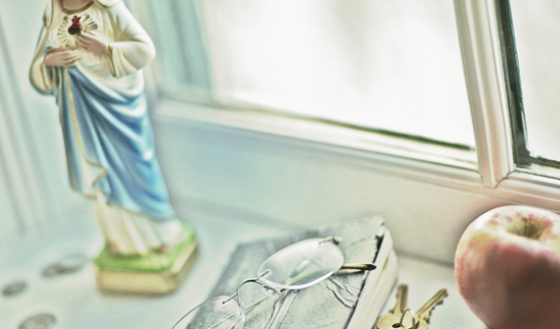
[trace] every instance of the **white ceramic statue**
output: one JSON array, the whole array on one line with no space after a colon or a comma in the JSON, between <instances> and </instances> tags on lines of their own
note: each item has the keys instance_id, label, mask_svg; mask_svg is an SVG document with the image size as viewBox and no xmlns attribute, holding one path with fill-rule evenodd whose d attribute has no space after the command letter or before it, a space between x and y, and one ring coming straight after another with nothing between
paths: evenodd
<instances>
[{"instance_id":1,"label":"white ceramic statue","mask_svg":"<svg viewBox=\"0 0 560 329\"><path fill-rule=\"evenodd\" d=\"M184 239L189 229L175 216L154 150L154 143L144 90L144 80L141 70L155 58L154 46L149 36L132 15L121 0L49 0L43 19L43 25L30 71L30 79L33 86L41 93L54 96L59 107L71 185L76 190L95 201L98 220L106 241L106 248L116 255L133 256L167 252Z\"/></svg>"}]
</instances>

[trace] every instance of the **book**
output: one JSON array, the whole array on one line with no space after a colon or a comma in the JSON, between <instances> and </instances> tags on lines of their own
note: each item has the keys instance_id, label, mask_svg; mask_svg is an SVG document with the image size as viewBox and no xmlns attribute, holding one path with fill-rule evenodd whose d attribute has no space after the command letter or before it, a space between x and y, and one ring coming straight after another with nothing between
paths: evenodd
<instances>
[{"instance_id":1,"label":"book","mask_svg":"<svg viewBox=\"0 0 560 329\"><path fill-rule=\"evenodd\" d=\"M398 268L390 232L386 229L381 216L357 220L351 220L336 224L294 233L271 239L240 244L236 248L209 298L223 295L231 296L243 280L257 277L257 271L261 263L275 252L296 242L307 239L334 236L343 237L338 246L344 254L345 263L374 263L378 269L369 272L341 270L335 273L327 279L305 289L282 292L278 298L271 298L260 303L257 308L248 312L244 329L295 329L304 328L345 329L372 328L396 280ZM196 316L213 316L202 313Z\"/></svg>"}]
</instances>

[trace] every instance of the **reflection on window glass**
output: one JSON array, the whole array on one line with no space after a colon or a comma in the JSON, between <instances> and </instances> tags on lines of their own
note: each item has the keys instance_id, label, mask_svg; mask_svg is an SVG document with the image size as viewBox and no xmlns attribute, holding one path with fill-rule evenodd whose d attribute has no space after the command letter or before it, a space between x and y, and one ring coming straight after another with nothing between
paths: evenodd
<instances>
[{"instance_id":1,"label":"reflection on window glass","mask_svg":"<svg viewBox=\"0 0 560 329\"><path fill-rule=\"evenodd\" d=\"M558 144L560 140L560 26L560 1L536 0L531 1L519 0L510 0L517 50L522 91L527 133L527 147L532 157L542 157L555 160L560 160L560 148Z\"/></svg>"},{"instance_id":2,"label":"reflection on window glass","mask_svg":"<svg viewBox=\"0 0 560 329\"><path fill-rule=\"evenodd\" d=\"M215 94L222 102L252 104L262 108L367 127L394 131L474 147L475 143L462 67L453 6L453 1L429 0L420 1L414 0L385 1L379 0L317 0L299 1L293 0L271 1L249 0L205 0L202 6L213 75Z\"/></svg>"}]
</instances>

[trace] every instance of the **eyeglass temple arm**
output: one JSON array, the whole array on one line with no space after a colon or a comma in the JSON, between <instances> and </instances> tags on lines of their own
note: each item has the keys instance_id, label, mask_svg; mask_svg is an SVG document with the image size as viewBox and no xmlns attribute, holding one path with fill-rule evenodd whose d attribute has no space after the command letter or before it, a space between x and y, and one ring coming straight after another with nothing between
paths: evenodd
<instances>
[{"instance_id":1,"label":"eyeglass temple arm","mask_svg":"<svg viewBox=\"0 0 560 329\"><path fill-rule=\"evenodd\" d=\"M346 264L342 265L340 269L355 270L371 271L376 269L376 265L375 265L371 263L365 263L361 264ZM319 245L320 244L328 242L331 242L336 245L337 245L342 241L342 237L336 236L331 236L323 239L319 241Z\"/></svg>"},{"instance_id":2,"label":"eyeglass temple arm","mask_svg":"<svg viewBox=\"0 0 560 329\"><path fill-rule=\"evenodd\" d=\"M369 263L364 263L362 264L346 264L342 265L340 269L357 270L369 271L377 269L375 264ZM228 298L224 303L238 296L239 292L239 288L244 284L248 282L255 282L261 284L263 284L257 280L267 275L270 271L270 268L257 278L252 279L248 279L242 282L238 287L236 293ZM269 295L262 298L248 306L246 308L247 311L251 311L255 306L259 304L263 301L271 297L270 295ZM286 289L280 287L279 291L282 292ZM235 327L236 323L232 325ZM212 329L215 325L211 327Z\"/></svg>"},{"instance_id":3,"label":"eyeglass temple arm","mask_svg":"<svg viewBox=\"0 0 560 329\"><path fill-rule=\"evenodd\" d=\"M319 241L319 244L321 244L325 243L330 242L336 245L337 245L342 241L342 237L336 236L331 236L324 238Z\"/></svg>"},{"instance_id":4,"label":"eyeglass temple arm","mask_svg":"<svg viewBox=\"0 0 560 329\"><path fill-rule=\"evenodd\" d=\"M363 263L361 264L343 264L340 269L343 270L356 270L369 271L374 270L378 267L371 263ZM237 288L236 293L231 296L222 303L225 303L238 296L240 288L245 284L249 282L253 282L263 285L259 280L260 279L268 274L271 270L269 269L259 276L260 277L244 280ZM270 297L268 296L256 302L251 305L249 305L247 309L251 309L257 304ZM285 289L279 289L280 292ZM332 237L326 239L333 239Z\"/></svg>"},{"instance_id":5,"label":"eyeglass temple arm","mask_svg":"<svg viewBox=\"0 0 560 329\"><path fill-rule=\"evenodd\" d=\"M371 263L364 263L360 264L343 264L340 269L343 270L356 270L369 271L374 270L378 267L377 266Z\"/></svg>"},{"instance_id":6,"label":"eyeglass temple arm","mask_svg":"<svg viewBox=\"0 0 560 329\"><path fill-rule=\"evenodd\" d=\"M346 264L342 265L340 269L357 270L369 271L374 270L377 268L375 264L369 263L365 263L361 264ZM255 302L247 307L247 311L249 311L257 305L263 301L271 297L272 296L266 296ZM262 275L258 277L261 278L267 274L271 270L268 270ZM279 291L282 292L286 289L280 287Z\"/></svg>"}]
</instances>

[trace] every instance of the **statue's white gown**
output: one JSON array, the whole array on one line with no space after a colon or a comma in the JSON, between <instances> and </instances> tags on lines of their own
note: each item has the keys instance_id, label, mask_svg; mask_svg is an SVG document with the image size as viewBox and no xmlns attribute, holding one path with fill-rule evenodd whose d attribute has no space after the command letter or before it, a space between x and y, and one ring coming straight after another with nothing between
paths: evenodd
<instances>
[{"instance_id":1,"label":"statue's white gown","mask_svg":"<svg viewBox=\"0 0 560 329\"><path fill-rule=\"evenodd\" d=\"M63 10L59 0L54 0L46 7L43 25L30 71L30 82L40 93L55 95L60 111L60 118L65 143L70 181L73 189L96 201L96 209L100 225L109 247L118 254L145 254L152 250L176 244L182 237L182 226L175 216L169 201L167 190L155 155L152 129L148 114L141 69L151 62L156 55L153 43L145 31L130 13L123 2L118 0L96 0L79 12L67 12ZM46 53L56 47L75 47L75 38L67 30L71 23L71 17L80 16L86 32L95 33L108 43L111 57L101 56L80 50L82 57L75 66L68 68L46 66L43 61Z\"/></svg>"}]
</instances>

